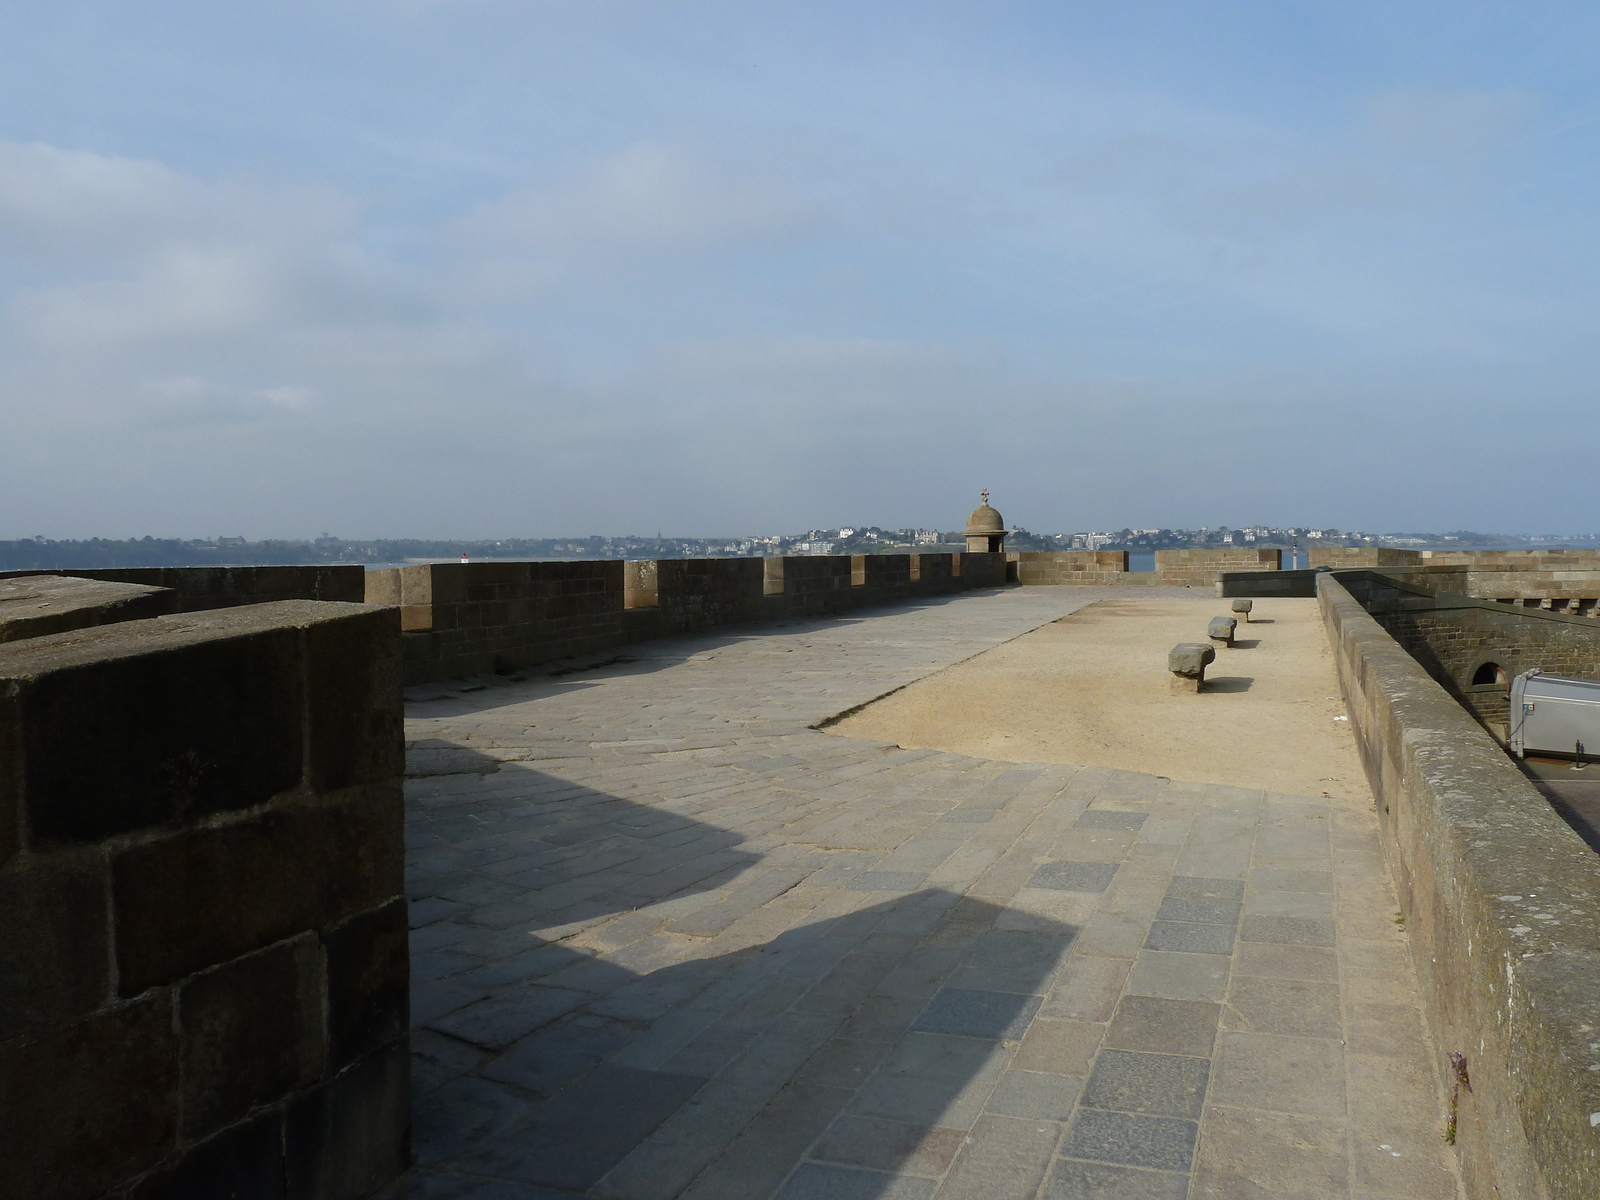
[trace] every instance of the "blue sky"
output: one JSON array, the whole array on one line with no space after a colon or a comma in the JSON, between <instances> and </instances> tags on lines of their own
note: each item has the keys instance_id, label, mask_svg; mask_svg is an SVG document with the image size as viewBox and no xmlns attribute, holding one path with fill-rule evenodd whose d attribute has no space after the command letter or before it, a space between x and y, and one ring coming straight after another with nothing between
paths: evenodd
<instances>
[{"instance_id":1,"label":"blue sky","mask_svg":"<svg viewBox=\"0 0 1600 1200\"><path fill-rule=\"evenodd\" d=\"M1301 522L1373 529L1591 530L1600 419L1600 206L1600 27L1593 5L829 3L55 3L0 7L0 536L536 536L594 532L757 533L847 522L953 526L987 484L1007 519L1037 530Z\"/></svg>"}]
</instances>

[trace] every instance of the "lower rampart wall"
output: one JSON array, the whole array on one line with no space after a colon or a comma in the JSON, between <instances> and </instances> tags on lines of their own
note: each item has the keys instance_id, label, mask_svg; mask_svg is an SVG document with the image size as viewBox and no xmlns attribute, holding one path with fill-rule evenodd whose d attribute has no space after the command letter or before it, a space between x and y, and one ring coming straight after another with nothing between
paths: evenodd
<instances>
[{"instance_id":1,"label":"lower rampart wall","mask_svg":"<svg viewBox=\"0 0 1600 1200\"><path fill-rule=\"evenodd\" d=\"M1457 1146L1465 1189L1470 1199L1592 1200L1600 1191L1600 1077L1596 1030L1600 1030L1600 858L1588 849L1482 729L1375 620L1337 578L1324 572L1318 581L1319 601L1366 774L1377 800L1385 849L1396 883L1427 1011L1440 1054L1462 1054L1471 1088L1460 1090Z\"/></svg>"},{"instance_id":2,"label":"lower rampart wall","mask_svg":"<svg viewBox=\"0 0 1600 1200\"><path fill-rule=\"evenodd\" d=\"M1600 626L1587 618L1424 589L1382 572L1342 572L1339 579L1364 608L1449 694L1503 738L1510 679L1527 670L1584 678L1600 678ZM1478 684L1475 679L1486 667L1498 668L1499 677Z\"/></svg>"}]
</instances>

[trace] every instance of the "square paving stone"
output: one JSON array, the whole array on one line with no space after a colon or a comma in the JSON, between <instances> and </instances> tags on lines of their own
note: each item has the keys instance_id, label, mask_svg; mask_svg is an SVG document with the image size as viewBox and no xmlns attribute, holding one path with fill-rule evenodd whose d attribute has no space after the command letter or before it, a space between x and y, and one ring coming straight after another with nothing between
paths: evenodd
<instances>
[{"instance_id":1,"label":"square paving stone","mask_svg":"<svg viewBox=\"0 0 1600 1200\"><path fill-rule=\"evenodd\" d=\"M1112 810L1086 810L1074 823L1074 828L1087 829L1102 829L1128 831L1139 831L1149 815L1143 812Z\"/></svg>"},{"instance_id":2,"label":"square paving stone","mask_svg":"<svg viewBox=\"0 0 1600 1200\"><path fill-rule=\"evenodd\" d=\"M1228 998L1227 1027L1239 1031L1339 1039L1343 1037L1339 989L1336 983L1241 976L1233 981Z\"/></svg>"},{"instance_id":3,"label":"square paving stone","mask_svg":"<svg viewBox=\"0 0 1600 1200\"><path fill-rule=\"evenodd\" d=\"M940 817L940 821L955 823L985 823L992 819L995 811L991 809L958 809L947 813Z\"/></svg>"},{"instance_id":4,"label":"square paving stone","mask_svg":"<svg viewBox=\"0 0 1600 1200\"><path fill-rule=\"evenodd\" d=\"M1064 1122L1069 1118L1082 1086L1082 1081L1075 1077L1011 1069L1002 1075L986 1109L990 1112L1007 1116L1048 1121Z\"/></svg>"},{"instance_id":5,"label":"square paving stone","mask_svg":"<svg viewBox=\"0 0 1600 1200\"><path fill-rule=\"evenodd\" d=\"M938 1176L943 1174L963 1145L963 1131L943 1127L911 1124L872 1117L847 1115L837 1119L812 1151L810 1157L827 1162L907 1174Z\"/></svg>"},{"instance_id":6,"label":"square paving stone","mask_svg":"<svg viewBox=\"0 0 1600 1200\"><path fill-rule=\"evenodd\" d=\"M430 1021L431 1028L481 1046L497 1049L507 1047L594 997L587 993L531 985L510 990Z\"/></svg>"},{"instance_id":7,"label":"square paving stone","mask_svg":"<svg viewBox=\"0 0 1600 1200\"><path fill-rule=\"evenodd\" d=\"M1252 888L1273 891L1294 891L1308 893L1333 894L1333 872L1318 870L1260 867L1250 871L1250 883Z\"/></svg>"},{"instance_id":8,"label":"square paving stone","mask_svg":"<svg viewBox=\"0 0 1600 1200\"><path fill-rule=\"evenodd\" d=\"M1109 1020L1124 984L1130 964L1126 961L1112 958L1075 956L1070 958L1058 976L1054 987L1042 1009L1042 1015L1053 1018L1097 1022Z\"/></svg>"},{"instance_id":9,"label":"square paving stone","mask_svg":"<svg viewBox=\"0 0 1600 1200\"><path fill-rule=\"evenodd\" d=\"M1209 1078L1210 1065L1208 1059L1107 1049L1100 1053L1081 1100L1085 1108L1132 1112L1199 1119Z\"/></svg>"},{"instance_id":10,"label":"square paving stone","mask_svg":"<svg viewBox=\"0 0 1600 1200\"><path fill-rule=\"evenodd\" d=\"M614 1051L634 1040L638 1032L625 1024L600 1018L580 1017L538 1031L514 1046L505 1054L484 1068L483 1075L533 1092L550 1095Z\"/></svg>"},{"instance_id":11,"label":"square paving stone","mask_svg":"<svg viewBox=\"0 0 1600 1200\"><path fill-rule=\"evenodd\" d=\"M1172 898L1240 902L1244 898L1245 886L1243 881L1234 879L1178 876L1173 878L1167 890L1167 895Z\"/></svg>"},{"instance_id":12,"label":"square paving stone","mask_svg":"<svg viewBox=\"0 0 1600 1200\"><path fill-rule=\"evenodd\" d=\"M1041 865L1033 874L1026 886L1072 892L1099 893L1105 891L1110 884L1118 868L1118 864L1112 863L1061 860Z\"/></svg>"},{"instance_id":13,"label":"square paving stone","mask_svg":"<svg viewBox=\"0 0 1600 1200\"><path fill-rule=\"evenodd\" d=\"M941 1078L917 1075L889 1073L881 1070L864 1085L850 1106L851 1115L882 1118L907 1124L967 1129L977 1120L994 1085L994 1072L976 1074L969 1078ZM993 1043L975 1042L981 1046Z\"/></svg>"},{"instance_id":14,"label":"square paving stone","mask_svg":"<svg viewBox=\"0 0 1600 1200\"><path fill-rule=\"evenodd\" d=\"M529 1126L511 1129L461 1161L462 1169L475 1173L575 1191L586 1191L703 1086L705 1078L642 1070L604 1062L547 1103Z\"/></svg>"},{"instance_id":15,"label":"square paving stone","mask_svg":"<svg viewBox=\"0 0 1600 1200\"><path fill-rule=\"evenodd\" d=\"M1238 902L1204 899L1180 898L1168 896L1162 902L1156 914L1157 919L1166 921L1217 924L1235 924L1238 920L1241 906Z\"/></svg>"},{"instance_id":16,"label":"square paving stone","mask_svg":"<svg viewBox=\"0 0 1600 1200\"><path fill-rule=\"evenodd\" d=\"M1073 939L1071 934L1050 934L1011 930L995 929L984 933L962 963L963 967L979 971L1019 972L1036 983L1048 981L1069 952Z\"/></svg>"},{"instance_id":17,"label":"square paving stone","mask_svg":"<svg viewBox=\"0 0 1600 1200\"><path fill-rule=\"evenodd\" d=\"M1189 1120L1082 1109L1071 1127L1061 1151L1062 1157L1180 1172L1187 1171L1191 1165L1198 1129L1197 1123Z\"/></svg>"},{"instance_id":18,"label":"square paving stone","mask_svg":"<svg viewBox=\"0 0 1600 1200\"><path fill-rule=\"evenodd\" d=\"M1248 915L1242 922L1239 936L1242 941L1296 945L1331 947L1335 945L1335 927L1333 921L1326 919L1261 915Z\"/></svg>"},{"instance_id":19,"label":"square paving stone","mask_svg":"<svg viewBox=\"0 0 1600 1200\"><path fill-rule=\"evenodd\" d=\"M1208 1002L1128 995L1121 999L1105 1039L1106 1046L1145 1052L1174 1054L1203 1058L1210 1057L1220 1014L1220 1005Z\"/></svg>"},{"instance_id":20,"label":"square paving stone","mask_svg":"<svg viewBox=\"0 0 1600 1200\"><path fill-rule=\"evenodd\" d=\"M981 1041L955 1036L912 1032L903 1037L886 1058L880 1075L914 1076L965 1081L985 1075L995 1075L1003 1069L1008 1056L1005 1050L989 1041Z\"/></svg>"},{"instance_id":21,"label":"square paving stone","mask_svg":"<svg viewBox=\"0 0 1600 1200\"><path fill-rule=\"evenodd\" d=\"M805 1162L775 1195L774 1200L927 1200L937 1187L937 1181L890 1175L874 1171Z\"/></svg>"},{"instance_id":22,"label":"square paving stone","mask_svg":"<svg viewBox=\"0 0 1600 1200\"><path fill-rule=\"evenodd\" d=\"M1042 1194L1042 1200L1186 1200L1190 1178L1186 1175L1062 1159L1058 1163Z\"/></svg>"},{"instance_id":23,"label":"square paving stone","mask_svg":"<svg viewBox=\"0 0 1600 1200\"><path fill-rule=\"evenodd\" d=\"M419 1098L413 1108L412 1146L417 1162L427 1164L447 1159L518 1121L538 1104L515 1090L487 1080L466 1076L456 1079Z\"/></svg>"},{"instance_id":24,"label":"square paving stone","mask_svg":"<svg viewBox=\"0 0 1600 1200\"><path fill-rule=\"evenodd\" d=\"M1232 924L1207 924L1158 920L1153 922L1143 944L1144 948L1149 950L1224 955L1232 954L1236 930Z\"/></svg>"},{"instance_id":25,"label":"square paving stone","mask_svg":"<svg viewBox=\"0 0 1600 1200\"><path fill-rule=\"evenodd\" d=\"M1223 955L1164 952L1144 950L1140 954L1130 977L1128 987L1131 994L1183 999L1219 1001L1225 997L1232 959Z\"/></svg>"},{"instance_id":26,"label":"square paving stone","mask_svg":"<svg viewBox=\"0 0 1600 1200\"><path fill-rule=\"evenodd\" d=\"M1020 1070L1079 1076L1084 1076L1105 1032L1105 1026L1088 1022L1039 1019L1031 1023L1013 1062L1013 1066Z\"/></svg>"},{"instance_id":27,"label":"square paving stone","mask_svg":"<svg viewBox=\"0 0 1600 1200\"><path fill-rule=\"evenodd\" d=\"M1225 1032L1221 1035L1214 1065L1210 1096L1213 1104L1343 1120L1347 1112L1345 1053L1338 1041L1263 1034Z\"/></svg>"},{"instance_id":28,"label":"square paving stone","mask_svg":"<svg viewBox=\"0 0 1600 1200\"><path fill-rule=\"evenodd\" d=\"M1041 1003L1040 996L946 987L939 990L913 1025L914 1031L993 1040L1020 1040Z\"/></svg>"},{"instance_id":29,"label":"square paving stone","mask_svg":"<svg viewBox=\"0 0 1600 1200\"><path fill-rule=\"evenodd\" d=\"M848 884L847 891L884 891L911 892L922 886L928 878L926 873L892 871L868 871L859 875Z\"/></svg>"}]
</instances>

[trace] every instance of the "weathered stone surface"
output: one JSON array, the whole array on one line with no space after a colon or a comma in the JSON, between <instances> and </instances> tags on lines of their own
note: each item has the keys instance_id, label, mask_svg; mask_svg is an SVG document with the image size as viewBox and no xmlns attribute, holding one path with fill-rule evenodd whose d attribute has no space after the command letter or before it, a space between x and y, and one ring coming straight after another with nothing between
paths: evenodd
<instances>
[{"instance_id":1,"label":"weathered stone surface","mask_svg":"<svg viewBox=\"0 0 1600 1200\"><path fill-rule=\"evenodd\" d=\"M1215 650L1211 645L1203 643L1180 643L1169 652L1168 667L1173 673L1195 676L1203 675L1204 668L1215 660Z\"/></svg>"},{"instance_id":2,"label":"weathered stone surface","mask_svg":"<svg viewBox=\"0 0 1600 1200\"><path fill-rule=\"evenodd\" d=\"M197 828L123 850L112 859L114 929L121 993L130 996L307 930L320 929L385 902L400 893L402 807L398 793L380 794L329 807L299 807L265 812L253 821L216 828Z\"/></svg>"},{"instance_id":3,"label":"weathered stone surface","mask_svg":"<svg viewBox=\"0 0 1600 1200\"><path fill-rule=\"evenodd\" d=\"M28 842L41 846L94 842L129 830L258 804L299 783L302 771L302 664L298 636L290 629L244 629L236 636L189 637L180 625L198 619L180 616L96 628L0 646L0 678L16 681L23 732L22 784Z\"/></svg>"},{"instance_id":4,"label":"weathered stone surface","mask_svg":"<svg viewBox=\"0 0 1600 1200\"><path fill-rule=\"evenodd\" d=\"M127 1193L127 1200L287 1200L282 1148L282 1116L276 1112L271 1112L226 1130L201 1145L189 1149L176 1165L156 1171Z\"/></svg>"},{"instance_id":5,"label":"weathered stone surface","mask_svg":"<svg viewBox=\"0 0 1600 1200\"><path fill-rule=\"evenodd\" d=\"M61 861L41 864L28 871L0 874L0 1014L0 1041L85 1015L108 1001L110 992L107 913L107 881L99 858L77 856Z\"/></svg>"},{"instance_id":6,"label":"weathered stone surface","mask_svg":"<svg viewBox=\"0 0 1600 1200\"><path fill-rule=\"evenodd\" d=\"M201 1140L246 1114L249 1110L314 1082L322 1075L326 1055L322 1009L323 985L321 949L314 935L304 935L198 975L178 989L177 1002L182 1044L182 1133L186 1139Z\"/></svg>"},{"instance_id":7,"label":"weathered stone surface","mask_svg":"<svg viewBox=\"0 0 1600 1200\"><path fill-rule=\"evenodd\" d=\"M367 609L338 621L316 623L306 628L307 680L311 784L319 791L330 791L362 783L395 778L404 772L401 639L397 615L393 609Z\"/></svg>"},{"instance_id":8,"label":"weathered stone surface","mask_svg":"<svg viewBox=\"0 0 1600 1200\"><path fill-rule=\"evenodd\" d=\"M178 1057L170 994L159 993L63 1027L36 1041L13 1040L0 1045L0 1156L6 1193L34 1200L97 1197L138 1172L153 1166L174 1148L178 1121Z\"/></svg>"},{"instance_id":9,"label":"weathered stone surface","mask_svg":"<svg viewBox=\"0 0 1600 1200\"><path fill-rule=\"evenodd\" d=\"M1205 667L1215 661L1216 653L1214 647L1205 643L1179 643L1169 652L1168 669L1175 675L1203 682Z\"/></svg>"},{"instance_id":10,"label":"weathered stone surface","mask_svg":"<svg viewBox=\"0 0 1600 1200\"><path fill-rule=\"evenodd\" d=\"M404 1035L408 1024L409 979L406 901L401 896L385 906L354 917L323 934L327 963L328 1024L330 1063L335 1071Z\"/></svg>"},{"instance_id":11,"label":"weathered stone surface","mask_svg":"<svg viewBox=\"0 0 1600 1200\"><path fill-rule=\"evenodd\" d=\"M1253 600L1246 598L1237 598L1232 601L1231 606L1231 611L1235 613L1243 614L1243 619L1247 624L1250 620L1250 614L1253 609Z\"/></svg>"},{"instance_id":12,"label":"weathered stone surface","mask_svg":"<svg viewBox=\"0 0 1600 1200\"><path fill-rule=\"evenodd\" d=\"M9 642L121 621L153 617L177 611L178 595L167 589L136 584L107 582L50 575L34 575L0 578L0 643Z\"/></svg>"},{"instance_id":13,"label":"weathered stone surface","mask_svg":"<svg viewBox=\"0 0 1600 1200\"><path fill-rule=\"evenodd\" d=\"M294 1200L362 1200L403 1170L409 1157L410 1101L408 1051L403 1040L370 1057L294 1103L287 1115L284 1140L288 1193Z\"/></svg>"},{"instance_id":14,"label":"weathered stone surface","mask_svg":"<svg viewBox=\"0 0 1600 1200\"><path fill-rule=\"evenodd\" d=\"M1226 646L1232 646L1237 623L1235 618L1227 616L1219 616L1212 619L1209 623L1207 632L1209 638Z\"/></svg>"}]
</instances>

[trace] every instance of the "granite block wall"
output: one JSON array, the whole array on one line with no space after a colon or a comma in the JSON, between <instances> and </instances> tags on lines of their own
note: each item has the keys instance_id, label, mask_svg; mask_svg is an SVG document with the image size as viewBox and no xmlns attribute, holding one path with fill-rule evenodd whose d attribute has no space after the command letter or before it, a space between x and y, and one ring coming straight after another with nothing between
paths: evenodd
<instances>
[{"instance_id":1,"label":"granite block wall","mask_svg":"<svg viewBox=\"0 0 1600 1200\"><path fill-rule=\"evenodd\" d=\"M1472 1200L1518 1197L1586 1200L1600 1193L1600 1074L1590 1069L1600 1020L1600 860L1478 725L1377 622L1345 586L1343 572L1318 578L1320 603L1358 747L1377 802L1383 843L1397 889L1443 1076L1448 1072L1443 1055L1463 1055L1472 1087L1460 1091L1456 1145L1465 1193Z\"/></svg>"},{"instance_id":2,"label":"granite block wall","mask_svg":"<svg viewBox=\"0 0 1600 1200\"><path fill-rule=\"evenodd\" d=\"M398 608L405 644L405 680L409 684L498 672L509 673L536 664L608 651L637 641L762 620L801 619L841 615L859 607L1005 584L1007 556L987 553L931 554L574 562L433 564L368 572L367 602Z\"/></svg>"},{"instance_id":3,"label":"granite block wall","mask_svg":"<svg viewBox=\"0 0 1600 1200\"><path fill-rule=\"evenodd\" d=\"M506 674L540 662L588 654L624 644L624 564L618 560L552 562L491 562L429 564L368 572L366 598L371 604L398 605L405 638L406 683L493 673Z\"/></svg>"},{"instance_id":4,"label":"granite block wall","mask_svg":"<svg viewBox=\"0 0 1600 1200\"><path fill-rule=\"evenodd\" d=\"M402 731L399 628L395 611L348 604L284 602L124 622L0 645L0 1165L0 1192L30 1200L149 1200L182 1196L357 1200L396 1176L408 1158L407 929L403 884Z\"/></svg>"},{"instance_id":5,"label":"granite block wall","mask_svg":"<svg viewBox=\"0 0 1600 1200\"><path fill-rule=\"evenodd\" d=\"M1155 581L1161 585L1212 588L1217 575L1224 572L1275 571L1281 569L1281 550L1273 549L1170 549L1155 551Z\"/></svg>"},{"instance_id":6,"label":"granite block wall","mask_svg":"<svg viewBox=\"0 0 1600 1200\"><path fill-rule=\"evenodd\" d=\"M1133 573L1138 579L1129 579L1127 551L1096 551L1042 552L1013 552L1008 556L1017 564L1017 581L1024 585L1094 585L1136 583L1152 576L1149 572Z\"/></svg>"}]
</instances>

